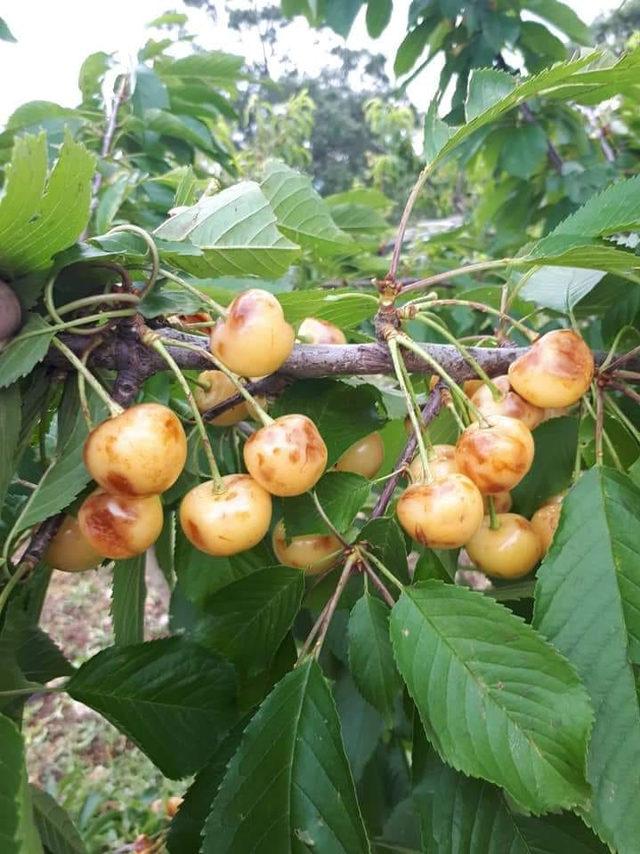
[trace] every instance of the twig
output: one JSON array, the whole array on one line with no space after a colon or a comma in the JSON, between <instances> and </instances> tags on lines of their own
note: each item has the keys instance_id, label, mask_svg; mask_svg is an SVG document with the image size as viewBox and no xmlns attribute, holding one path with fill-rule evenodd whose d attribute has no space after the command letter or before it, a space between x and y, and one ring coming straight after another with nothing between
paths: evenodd
<instances>
[{"instance_id":1,"label":"twig","mask_svg":"<svg viewBox=\"0 0 640 854\"><path fill-rule=\"evenodd\" d=\"M495 269L503 268L514 262L514 259L507 258L481 262L467 265L437 274L431 276L423 279L419 279L402 287L401 291L403 294L417 290L423 290L447 281L458 276Z\"/></svg>"},{"instance_id":2,"label":"twig","mask_svg":"<svg viewBox=\"0 0 640 854\"><path fill-rule=\"evenodd\" d=\"M378 590L385 601L391 608L395 605L395 600L384 583L370 565L365 555L360 551L360 559L365 572L367 576Z\"/></svg>"},{"instance_id":3,"label":"twig","mask_svg":"<svg viewBox=\"0 0 640 854\"><path fill-rule=\"evenodd\" d=\"M393 251L387 278L392 283L396 283L396 277L406 230L413 208L432 170L432 164L427 164L420 173L412 189L402 214L395 239Z\"/></svg>"},{"instance_id":4,"label":"twig","mask_svg":"<svg viewBox=\"0 0 640 854\"><path fill-rule=\"evenodd\" d=\"M317 658L320 654L329 627L335 611L342 594L350 577L354 564L358 556L354 554L347 558L335 589L329 601L325 612L321 620L318 632L318 636L313 649L313 656Z\"/></svg>"}]
</instances>

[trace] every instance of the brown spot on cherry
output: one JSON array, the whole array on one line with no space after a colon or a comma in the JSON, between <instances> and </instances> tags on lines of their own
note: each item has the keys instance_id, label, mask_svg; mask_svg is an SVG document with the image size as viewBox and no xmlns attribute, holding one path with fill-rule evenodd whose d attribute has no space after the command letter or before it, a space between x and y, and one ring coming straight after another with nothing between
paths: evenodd
<instances>
[{"instance_id":1,"label":"brown spot on cherry","mask_svg":"<svg viewBox=\"0 0 640 854\"><path fill-rule=\"evenodd\" d=\"M409 486L398 500L396 508L398 519L403 528L413 539L432 548L457 548L463 545L473 534L481 523L484 511L482 497L478 489L470 479L463 474L453 473L427 483L421 482Z\"/></svg>"},{"instance_id":2,"label":"brown spot on cherry","mask_svg":"<svg viewBox=\"0 0 640 854\"><path fill-rule=\"evenodd\" d=\"M494 377L492 381L501 393L500 399L494 399L490 387L483 383L475 392L471 399L477 410L485 416L494 415L501 415L521 420L531 431L545 418L545 410L533 405L512 390L508 375Z\"/></svg>"},{"instance_id":3,"label":"brown spot on cherry","mask_svg":"<svg viewBox=\"0 0 640 854\"><path fill-rule=\"evenodd\" d=\"M346 338L343 332L335 325L328 321L312 317L307 317L301 322L298 332L298 336L302 339L304 343L315 345L335 345L346 344Z\"/></svg>"},{"instance_id":4,"label":"brown spot on cherry","mask_svg":"<svg viewBox=\"0 0 640 854\"><path fill-rule=\"evenodd\" d=\"M99 488L83 502L78 514L78 524L84 538L99 555L114 559L125 559L142 553L154 543L160 534L163 524L163 512L159 496L131 496L113 495Z\"/></svg>"},{"instance_id":5,"label":"brown spot on cherry","mask_svg":"<svg viewBox=\"0 0 640 854\"><path fill-rule=\"evenodd\" d=\"M472 479L482 493L490 494L508 491L521 481L532 465L534 453L534 442L530 431L522 421L504 416L495 415L487 417L483 423L476 422L472 424L461 434L456 447L456 461L460 471Z\"/></svg>"},{"instance_id":6,"label":"brown spot on cherry","mask_svg":"<svg viewBox=\"0 0 640 854\"><path fill-rule=\"evenodd\" d=\"M306 574L313 575L319 574L327 570L336 562L342 549L342 543L333 535L310 534L293 537L287 542L286 533L282 519L275 527L272 538L273 549L279 562L286 566L304 570Z\"/></svg>"}]
</instances>

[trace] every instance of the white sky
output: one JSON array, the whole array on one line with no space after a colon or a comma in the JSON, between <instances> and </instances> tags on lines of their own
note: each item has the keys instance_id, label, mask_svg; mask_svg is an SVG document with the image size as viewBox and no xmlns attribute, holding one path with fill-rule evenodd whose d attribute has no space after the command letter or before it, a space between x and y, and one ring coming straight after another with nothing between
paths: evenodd
<instances>
[{"instance_id":1,"label":"white sky","mask_svg":"<svg viewBox=\"0 0 640 854\"><path fill-rule=\"evenodd\" d=\"M203 46L260 57L259 43L239 44L236 34L225 28L224 17L215 24L203 11L183 7L181 0L20 0L2 0L1 13L18 41L17 45L0 41L0 126L17 106L29 100L50 100L69 107L76 106L79 100L77 77L82 62L88 54L101 50L108 52L120 51L125 60L130 59L151 34L144 25L170 8L189 12L192 32L197 32L199 41ZM390 76L395 51L405 33L406 13L410 0L395 0L393 21L380 39L373 41L366 34L363 9L352 30L347 43L353 49L366 47L389 56ZM328 31L313 31L303 19L299 19L289 35L286 50L304 72L311 73L318 67L323 52L316 46L327 41ZM602 12L619 5L620 0L565 0L588 24ZM425 110L433 93L436 68L430 74L422 75L409 91L419 109Z\"/></svg>"}]
</instances>

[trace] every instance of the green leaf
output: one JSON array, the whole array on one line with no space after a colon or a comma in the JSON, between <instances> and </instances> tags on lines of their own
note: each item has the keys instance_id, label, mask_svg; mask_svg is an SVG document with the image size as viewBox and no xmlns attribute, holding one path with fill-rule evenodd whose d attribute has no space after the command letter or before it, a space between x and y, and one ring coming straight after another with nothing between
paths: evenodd
<instances>
[{"instance_id":1,"label":"green leaf","mask_svg":"<svg viewBox=\"0 0 640 854\"><path fill-rule=\"evenodd\" d=\"M345 232L352 233L356 236L360 235L377 239L380 233L388 229L388 225L384 217L376 210L361 204L347 203L349 204L331 205L331 216L334 222Z\"/></svg>"},{"instance_id":2,"label":"green leaf","mask_svg":"<svg viewBox=\"0 0 640 854\"><path fill-rule=\"evenodd\" d=\"M16 603L12 601L7 610L7 614L2 632L2 660L6 661L12 658L19 667L22 675L28 682L44 684L57 677L73 675L74 668L48 634L33 622L32 618Z\"/></svg>"},{"instance_id":3,"label":"green leaf","mask_svg":"<svg viewBox=\"0 0 640 854\"><path fill-rule=\"evenodd\" d=\"M235 92L235 83L239 76L245 61L243 57L219 51L209 51L190 55L177 60L162 61L159 65L162 78L169 81L173 78L177 77L185 80L200 81L213 89L224 89L231 92Z\"/></svg>"},{"instance_id":4,"label":"green leaf","mask_svg":"<svg viewBox=\"0 0 640 854\"><path fill-rule=\"evenodd\" d=\"M433 21L430 19L426 19L416 27L408 32L399 47L394 62L394 74L399 77L409 72L413 67L422 53L426 45L433 26Z\"/></svg>"},{"instance_id":5,"label":"green leaf","mask_svg":"<svg viewBox=\"0 0 640 854\"><path fill-rule=\"evenodd\" d=\"M593 716L586 692L570 665L533 629L501 605L473 591L437 581L426 581L405 589L391 613L391 637L398 667L416 705L430 740L447 762L465 773L495 783L526 808L537 813L586 803L590 791L584 779L585 754Z\"/></svg>"},{"instance_id":6,"label":"green leaf","mask_svg":"<svg viewBox=\"0 0 640 854\"><path fill-rule=\"evenodd\" d=\"M396 701L400 694L402 683L395 664L389 633L389 607L378 598L365 594L352 609L348 625L349 643L349 665L354 680L364 698L382 714L388 726L392 725L394 716Z\"/></svg>"},{"instance_id":7,"label":"green leaf","mask_svg":"<svg viewBox=\"0 0 640 854\"><path fill-rule=\"evenodd\" d=\"M22 811L24 806L22 790L26 783L26 772L24 762L24 748L22 738L16 725L4 715L0 715L0 771L0 850L5 854L25 854Z\"/></svg>"},{"instance_id":8,"label":"green leaf","mask_svg":"<svg viewBox=\"0 0 640 854\"><path fill-rule=\"evenodd\" d=\"M551 547L539 571L535 594L534 624L575 666L589 693L596 713L587 762L587 778L593 788L588 820L601 838L618 851L633 851L640 836L640 805L633 793L640 787L640 711L632 662L640 662L640 560L638 552L640 492L630 479L611 470L596 467L581 477L563 502L560 522Z\"/></svg>"},{"instance_id":9,"label":"green leaf","mask_svg":"<svg viewBox=\"0 0 640 854\"><path fill-rule=\"evenodd\" d=\"M446 145L455 132L455 128L448 125L438 117L438 104L435 100L430 104L425 117L424 140L424 158L428 161L435 161L439 153Z\"/></svg>"},{"instance_id":10,"label":"green leaf","mask_svg":"<svg viewBox=\"0 0 640 854\"><path fill-rule=\"evenodd\" d=\"M13 275L38 271L48 267L56 253L72 245L87 225L90 211L91 183L95 162L93 157L82 144L74 142L68 133L51 174L47 177L47 157L46 134L20 136L15 140L11 162L6 168L6 177L3 194L0 200L0 269Z\"/></svg>"},{"instance_id":11,"label":"green leaf","mask_svg":"<svg viewBox=\"0 0 640 854\"><path fill-rule=\"evenodd\" d=\"M0 18L0 40L17 43L17 39L13 35L10 30L6 22L3 18Z\"/></svg>"},{"instance_id":12,"label":"green leaf","mask_svg":"<svg viewBox=\"0 0 640 854\"><path fill-rule=\"evenodd\" d=\"M198 277L233 275L254 275L269 278L277 277L285 272L298 254L298 247L279 233L276 227L276 218L266 198L257 184L245 181L228 188L213 196L205 196L194 206L173 216L157 229L155 235L163 241L188 242L201 251L191 255L183 255L171 250L171 243L164 251L165 257L176 266Z\"/></svg>"},{"instance_id":13,"label":"green leaf","mask_svg":"<svg viewBox=\"0 0 640 854\"><path fill-rule=\"evenodd\" d=\"M35 824L41 840L48 854L86 854L87 850L81 837L68 814L56 801L51 795L33 785L30 788Z\"/></svg>"},{"instance_id":14,"label":"green leaf","mask_svg":"<svg viewBox=\"0 0 640 854\"><path fill-rule=\"evenodd\" d=\"M111 605L111 612L114 640L117 646L139 643L144 640L144 608L146 595L145 572L145 553L126 560L116 561L114 565Z\"/></svg>"},{"instance_id":15,"label":"green leaf","mask_svg":"<svg viewBox=\"0 0 640 854\"><path fill-rule=\"evenodd\" d=\"M169 97L166 86L154 71L144 65L138 65L135 74L135 83L131 99L133 113L142 119L148 109L168 109L170 105Z\"/></svg>"},{"instance_id":16,"label":"green leaf","mask_svg":"<svg viewBox=\"0 0 640 854\"><path fill-rule=\"evenodd\" d=\"M514 77L506 72L493 69L475 69L470 76L468 86L467 97L465 103L465 114L467 123L480 115L512 92L516 85L516 81Z\"/></svg>"},{"instance_id":17,"label":"green leaf","mask_svg":"<svg viewBox=\"0 0 640 854\"><path fill-rule=\"evenodd\" d=\"M333 686L333 693L340 721L345 750L354 779L358 783L362 778L384 732L384 722L378 711L365 700L357 689L351 676L347 671L343 671L340 677Z\"/></svg>"},{"instance_id":18,"label":"green leaf","mask_svg":"<svg viewBox=\"0 0 640 854\"><path fill-rule=\"evenodd\" d=\"M389 569L402 581L409 581L409 574L406 554L407 549L404 537L395 519L388 517L381 517L368 520L358 534L358 541L366 541L369 548L381 561Z\"/></svg>"},{"instance_id":19,"label":"green leaf","mask_svg":"<svg viewBox=\"0 0 640 854\"><path fill-rule=\"evenodd\" d=\"M268 667L296 616L300 607L304 590L304 574L299 570L281 566L271 566L253 573L226 586L205 600L202 606L203 617L198 621L191 636L194 641L221 654L247 673L254 674Z\"/></svg>"},{"instance_id":20,"label":"green leaf","mask_svg":"<svg viewBox=\"0 0 640 854\"><path fill-rule=\"evenodd\" d=\"M349 33L360 8L365 0L324 0L324 16L327 25L337 33L346 39Z\"/></svg>"},{"instance_id":21,"label":"green leaf","mask_svg":"<svg viewBox=\"0 0 640 854\"><path fill-rule=\"evenodd\" d=\"M164 136L180 139L210 154L216 154L219 149L214 143L211 133L206 125L197 119L187 115L177 115L166 110L152 108L145 111L144 118L145 127Z\"/></svg>"},{"instance_id":22,"label":"green leaf","mask_svg":"<svg viewBox=\"0 0 640 854\"><path fill-rule=\"evenodd\" d=\"M455 550L441 550L425 549L417 561L414 572L414 581L439 580L448 583L452 583L454 579L457 568L457 562L458 552Z\"/></svg>"},{"instance_id":23,"label":"green leaf","mask_svg":"<svg viewBox=\"0 0 640 854\"><path fill-rule=\"evenodd\" d=\"M587 46L593 44L593 38L588 27L569 6L557 0L525 0L525 8L547 21L562 31L571 39L579 44Z\"/></svg>"},{"instance_id":24,"label":"green leaf","mask_svg":"<svg viewBox=\"0 0 640 854\"><path fill-rule=\"evenodd\" d=\"M289 674L274 688L248 726L239 748L230 763L206 822L202 854L246 853L259 842L263 851L296 852L308 849L354 854L370 851L341 738L336 709L327 684L315 660L308 660Z\"/></svg>"},{"instance_id":25,"label":"green leaf","mask_svg":"<svg viewBox=\"0 0 640 854\"><path fill-rule=\"evenodd\" d=\"M328 471L314 487L320 504L333 524L341 533L347 530L366 501L371 488L370 483L367 479L357 474L346 472ZM310 494L306 493L297 497L282 499L283 515L287 537L292 537L305 534L326 534L329 528L318 512Z\"/></svg>"},{"instance_id":26,"label":"green leaf","mask_svg":"<svg viewBox=\"0 0 640 854\"><path fill-rule=\"evenodd\" d=\"M344 329L356 327L365 320L372 318L377 310L375 303L368 294L362 294L338 292L329 292L319 289L308 289L279 293L277 297L282 306L287 321L296 325L309 316L329 321Z\"/></svg>"},{"instance_id":27,"label":"green leaf","mask_svg":"<svg viewBox=\"0 0 640 854\"><path fill-rule=\"evenodd\" d=\"M500 166L512 176L526 180L538 172L544 166L547 156L547 137L543 129L538 124L528 124L521 127L509 128L504 131L504 140L500 158Z\"/></svg>"},{"instance_id":28,"label":"green leaf","mask_svg":"<svg viewBox=\"0 0 640 854\"><path fill-rule=\"evenodd\" d=\"M286 236L299 245L323 253L332 253L348 251L352 242L350 236L342 231L333 221L327 205L314 188L310 178L289 167L280 161L272 160L266 164L261 189L275 213L280 231Z\"/></svg>"},{"instance_id":29,"label":"green leaf","mask_svg":"<svg viewBox=\"0 0 640 854\"><path fill-rule=\"evenodd\" d=\"M389 23L393 6L392 0L368 0L366 15L366 24L368 33L371 38L378 38L386 28Z\"/></svg>"},{"instance_id":30,"label":"green leaf","mask_svg":"<svg viewBox=\"0 0 640 854\"><path fill-rule=\"evenodd\" d=\"M20 390L16 384L0 390L0 443L0 506L3 505L7 490L18 462L16 455L20 433L21 421L21 401Z\"/></svg>"},{"instance_id":31,"label":"green leaf","mask_svg":"<svg viewBox=\"0 0 640 854\"><path fill-rule=\"evenodd\" d=\"M67 690L72 697L96 710L133 741L167 777L175 779L192 773L204 765L217 742L235 721L235 678L231 665L212 653L182 637L173 637L125 647L107 648L84 663L67 684Z\"/></svg>"},{"instance_id":32,"label":"green leaf","mask_svg":"<svg viewBox=\"0 0 640 854\"><path fill-rule=\"evenodd\" d=\"M575 307L602 279L606 274L600 270L563 267L543 266L528 277L526 282L519 292L521 298L532 302L539 306L548 308L561 312L566 312Z\"/></svg>"},{"instance_id":33,"label":"green leaf","mask_svg":"<svg viewBox=\"0 0 640 854\"><path fill-rule=\"evenodd\" d=\"M111 226L116 215L127 194L129 186L130 177L126 172L118 176L104 191L101 195L96 209L95 220L95 230L100 234L107 231Z\"/></svg>"},{"instance_id":34,"label":"green leaf","mask_svg":"<svg viewBox=\"0 0 640 854\"><path fill-rule=\"evenodd\" d=\"M0 387L7 387L14 383L16 379L26 375L46 356L51 342L55 334L53 330L49 332L49 327L41 316L37 314L27 314L25 323L21 330L20 335L13 339L0 355Z\"/></svg>"},{"instance_id":35,"label":"green leaf","mask_svg":"<svg viewBox=\"0 0 640 854\"><path fill-rule=\"evenodd\" d=\"M103 51L99 51L88 55L81 65L78 77L78 86L82 94L82 99L83 103L87 103L100 95L101 82L109 67L109 55Z\"/></svg>"},{"instance_id":36,"label":"green leaf","mask_svg":"<svg viewBox=\"0 0 640 854\"><path fill-rule=\"evenodd\" d=\"M535 449L533 465L527 475L511 492L517 512L529 518L544 501L567 488L572 480L578 439L578 420L574 417L567 416L552 419L541 424L533 431Z\"/></svg>"},{"instance_id":37,"label":"green leaf","mask_svg":"<svg viewBox=\"0 0 640 854\"><path fill-rule=\"evenodd\" d=\"M340 455L359 439L382 427L386 420L382 405L380 392L373 386L364 384L353 386L337 381L326 379L320 379L310 383L306 381L297 382L286 390L273 407L274 417L291 413L300 413L306 415L313 420L327 445L329 466L336 462Z\"/></svg>"}]
</instances>

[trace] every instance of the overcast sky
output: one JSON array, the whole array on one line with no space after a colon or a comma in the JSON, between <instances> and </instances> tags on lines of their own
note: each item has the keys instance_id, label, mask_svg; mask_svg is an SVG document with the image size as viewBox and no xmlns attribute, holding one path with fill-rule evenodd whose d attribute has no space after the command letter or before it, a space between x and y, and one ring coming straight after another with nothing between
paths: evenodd
<instances>
[{"instance_id":1,"label":"overcast sky","mask_svg":"<svg viewBox=\"0 0 640 854\"><path fill-rule=\"evenodd\" d=\"M90 53L101 50L108 52L120 51L126 62L151 34L144 25L170 8L189 12L192 32L198 33L199 42L207 47L243 53L255 57L259 43L238 43L237 34L227 31L223 16L215 25L202 10L185 9L180 0L38 0L2 0L1 13L18 40L18 44L0 43L0 126L17 106L29 100L50 100L65 106L76 106L79 99L77 84L78 71L84 58ZM359 16L346 44L353 48L366 48L384 53L392 64L394 53L404 34L409 0L395 0L393 22L376 42L368 38L364 24L364 9ZM324 54L319 44L327 39L327 31L315 31L299 18L288 37L287 52L305 72L311 73L322 63ZM619 5L620 0L565 0L586 22L590 22L602 12ZM434 91L435 67L429 75L424 75L412 86L410 94L419 109L425 110Z\"/></svg>"}]
</instances>

